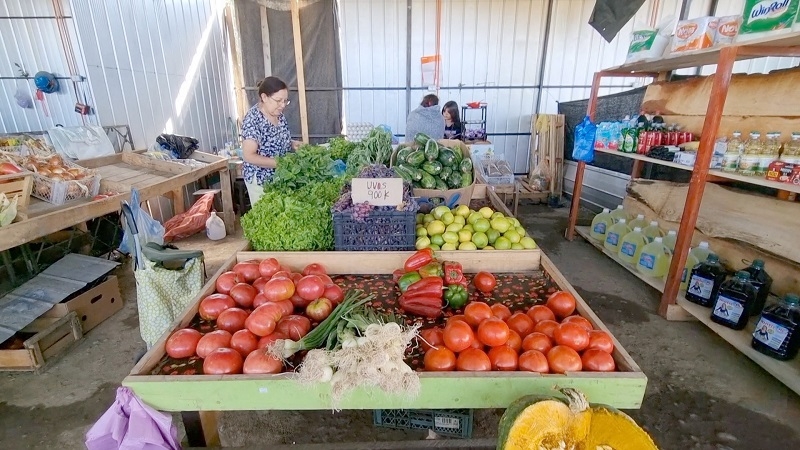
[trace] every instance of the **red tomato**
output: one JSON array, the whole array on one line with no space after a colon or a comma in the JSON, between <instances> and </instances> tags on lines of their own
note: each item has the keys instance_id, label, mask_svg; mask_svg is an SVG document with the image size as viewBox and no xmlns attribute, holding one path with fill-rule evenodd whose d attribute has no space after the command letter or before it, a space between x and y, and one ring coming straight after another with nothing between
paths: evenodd
<instances>
[{"instance_id":1,"label":"red tomato","mask_svg":"<svg viewBox=\"0 0 800 450\"><path fill-rule=\"evenodd\" d=\"M326 274L317 274L315 275L321 278L324 283L326 287L331 284L334 284L333 279L332 281L331 277Z\"/></svg>"},{"instance_id":2,"label":"red tomato","mask_svg":"<svg viewBox=\"0 0 800 450\"><path fill-rule=\"evenodd\" d=\"M327 275L327 271L321 264L315 263L311 263L305 267L302 271L302 275L306 276L309 275Z\"/></svg>"},{"instance_id":3,"label":"red tomato","mask_svg":"<svg viewBox=\"0 0 800 450\"><path fill-rule=\"evenodd\" d=\"M541 352L537 350L529 350L524 352L519 356L518 365L520 371L526 371L542 373L548 373L550 370L547 357Z\"/></svg>"},{"instance_id":4,"label":"red tomato","mask_svg":"<svg viewBox=\"0 0 800 450\"><path fill-rule=\"evenodd\" d=\"M290 279L292 280L295 285L303 278L303 275L299 273L291 273L290 275Z\"/></svg>"},{"instance_id":5,"label":"red tomato","mask_svg":"<svg viewBox=\"0 0 800 450\"><path fill-rule=\"evenodd\" d=\"M196 353L200 358L204 358L213 351L219 348L225 348L229 347L232 336L230 332L222 330L216 330L202 336L197 343Z\"/></svg>"},{"instance_id":6,"label":"red tomato","mask_svg":"<svg viewBox=\"0 0 800 450\"><path fill-rule=\"evenodd\" d=\"M305 309L310 303L311 302L302 298L301 298L297 292L295 292L290 299L290 300L296 308L301 309Z\"/></svg>"},{"instance_id":7,"label":"red tomato","mask_svg":"<svg viewBox=\"0 0 800 450\"><path fill-rule=\"evenodd\" d=\"M593 330L589 332L589 344L587 350L591 349L595 349L599 350L604 351L610 354L614 351L614 345L612 337L606 332L601 330Z\"/></svg>"},{"instance_id":8,"label":"red tomato","mask_svg":"<svg viewBox=\"0 0 800 450\"><path fill-rule=\"evenodd\" d=\"M533 320L534 324L544 320L550 320L555 321L556 319L554 313L547 307L543 305L535 305L528 310L527 315Z\"/></svg>"},{"instance_id":9,"label":"red tomato","mask_svg":"<svg viewBox=\"0 0 800 450\"><path fill-rule=\"evenodd\" d=\"M22 169L15 164L8 162L2 162L0 165L0 175L8 175L20 173L22 172Z\"/></svg>"},{"instance_id":10,"label":"red tomato","mask_svg":"<svg viewBox=\"0 0 800 450\"><path fill-rule=\"evenodd\" d=\"M245 327L254 334L261 337L269 335L275 330L277 322L276 317L280 318L281 314L280 307L272 303L268 303L255 309L245 321Z\"/></svg>"},{"instance_id":11,"label":"red tomato","mask_svg":"<svg viewBox=\"0 0 800 450\"><path fill-rule=\"evenodd\" d=\"M573 349L569 347L560 345L555 345L547 354L547 358L550 369L553 373L561 373L581 371L582 369L582 364L580 355Z\"/></svg>"},{"instance_id":12,"label":"red tomato","mask_svg":"<svg viewBox=\"0 0 800 450\"><path fill-rule=\"evenodd\" d=\"M544 354L545 354L553 347L551 339L546 335L540 332L533 332L525 337L522 343L522 347L523 351L536 350Z\"/></svg>"},{"instance_id":13,"label":"red tomato","mask_svg":"<svg viewBox=\"0 0 800 450\"><path fill-rule=\"evenodd\" d=\"M423 350L427 352L433 347L444 347L443 332L442 328L436 327L421 330L419 334L419 344ZM455 358L454 361L455 364Z\"/></svg>"},{"instance_id":14,"label":"red tomato","mask_svg":"<svg viewBox=\"0 0 800 450\"><path fill-rule=\"evenodd\" d=\"M495 288L497 283L494 275L488 272L482 271L476 274L473 279L473 283L478 290L484 293L491 293Z\"/></svg>"},{"instance_id":15,"label":"red tomato","mask_svg":"<svg viewBox=\"0 0 800 450\"><path fill-rule=\"evenodd\" d=\"M455 353L443 346L436 348L432 348L427 351L424 356L424 369L427 371L453 371L455 368L457 359Z\"/></svg>"},{"instance_id":16,"label":"red tomato","mask_svg":"<svg viewBox=\"0 0 800 450\"><path fill-rule=\"evenodd\" d=\"M492 367L491 362L487 354L483 351L479 349L470 348L459 353L456 364L457 371L490 371Z\"/></svg>"},{"instance_id":17,"label":"red tomato","mask_svg":"<svg viewBox=\"0 0 800 450\"><path fill-rule=\"evenodd\" d=\"M344 295L343 290L337 285L332 283L327 285L326 286L322 297L328 298L332 302L334 306L342 302Z\"/></svg>"},{"instance_id":18,"label":"red tomato","mask_svg":"<svg viewBox=\"0 0 800 450\"><path fill-rule=\"evenodd\" d=\"M256 294L258 294L258 290L250 284L244 283L238 283L232 287L229 294L237 304L243 308L248 308L252 307Z\"/></svg>"},{"instance_id":19,"label":"red tomato","mask_svg":"<svg viewBox=\"0 0 800 450\"><path fill-rule=\"evenodd\" d=\"M259 272L262 277L269 279L275 275L280 269L280 263L274 258L267 258L259 263Z\"/></svg>"},{"instance_id":20,"label":"red tomato","mask_svg":"<svg viewBox=\"0 0 800 450\"><path fill-rule=\"evenodd\" d=\"M240 308L233 307L226 310L219 314L216 321L216 328L219 329L234 333L240 330L244 329L244 323L249 315L247 312Z\"/></svg>"},{"instance_id":21,"label":"red tomato","mask_svg":"<svg viewBox=\"0 0 800 450\"><path fill-rule=\"evenodd\" d=\"M231 338L230 347L240 353L244 358L246 356L258 347L259 340L258 337L249 331L244 329L240 329L234 333Z\"/></svg>"},{"instance_id":22,"label":"red tomato","mask_svg":"<svg viewBox=\"0 0 800 450\"><path fill-rule=\"evenodd\" d=\"M458 314L460 315L454 315L448 318L446 324L448 326L451 322L460 321L467 323L468 323L465 316L462 314Z\"/></svg>"},{"instance_id":23,"label":"red tomato","mask_svg":"<svg viewBox=\"0 0 800 450\"><path fill-rule=\"evenodd\" d=\"M507 371L513 371L517 370L518 362L518 354L514 349L506 345L502 345L491 348L488 353L491 364L492 370Z\"/></svg>"},{"instance_id":24,"label":"red tomato","mask_svg":"<svg viewBox=\"0 0 800 450\"><path fill-rule=\"evenodd\" d=\"M290 315L294 313L294 306L291 300L280 300L282 301L274 302L281 307L282 314L282 318Z\"/></svg>"},{"instance_id":25,"label":"red tomato","mask_svg":"<svg viewBox=\"0 0 800 450\"><path fill-rule=\"evenodd\" d=\"M257 348L265 348L274 342L280 339L287 339L288 337L284 334L278 331L274 331L274 332L266 336L261 337L258 341Z\"/></svg>"},{"instance_id":26,"label":"red tomato","mask_svg":"<svg viewBox=\"0 0 800 450\"><path fill-rule=\"evenodd\" d=\"M563 319L561 323L576 323L584 328L588 331L592 331L594 329L590 321L583 317L577 315L573 315Z\"/></svg>"},{"instance_id":27,"label":"red tomato","mask_svg":"<svg viewBox=\"0 0 800 450\"><path fill-rule=\"evenodd\" d=\"M487 319L493 315L490 307L487 303L474 301L467 304L464 309L464 315L467 323L473 327L477 327L483 320Z\"/></svg>"},{"instance_id":28,"label":"red tomato","mask_svg":"<svg viewBox=\"0 0 800 450\"><path fill-rule=\"evenodd\" d=\"M589 349L584 352L581 358L583 370L599 372L613 372L616 368L613 357L609 353L596 349Z\"/></svg>"},{"instance_id":29,"label":"red tomato","mask_svg":"<svg viewBox=\"0 0 800 450\"><path fill-rule=\"evenodd\" d=\"M295 285L289 278L276 278L274 277L265 284L263 293L269 301L278 301L286 299L290 299L295 292Z\"/></svg>"},{"instance_id":30,"label":"red tomato","mask_svg":"<svg viewBox=\"0 0 800 450\"><path fill-rule=\"evenodd\" d=\"M505 321L509 318L512 314L510 310L507 306L498 303L491 306L491 311L492 309L493 316Z\"/></svg>"},{"instance_id":31,"label":"red tomato","mask_svg":"<svg viewBox=\"0 0 800 450\"><path fill-rule=\"evenodd\" d=\"M232 269L232 271L237 273L242 281L247 283L251 283L261 276L259 269L259 263L250 261L237 263Z\"/></svg>"},{"instance_id":32,"label":"red tomato","mask_svg":"<svg viewBox=\"0 0 800 450\"><path fill-rule=\"evenodd\" d=\"M177 359L188 358L195 355L197 345L202 336L200 332L194 329L189 328L185 328L175 331L168 339L165 345L166 353L172 358Z\"/></svg>"},{"instance_id":33,"label":"red tomato","mask_svg":"<svg viewBox=\"0 0 800 450\"><path fill-rule=\"evenodd\" d=\"M294 341L298 341L310 331L311 327L311 322L307 317L300 315L289 315L280 320L277 325L276 330L284 334Z\"/></svg>"},{"instance_id":34,"label":"red tomato","mask_svg":"<svg viewBox=\"0 0 800 450\"><path fill-rule=\"evenodd\" d=\"M209 375L238 374L242 372L243 364L243 359L239 352L229 348L218 348L207 355L203 362L203 373Z\"/></svg>"},{"instance_id":35,"label":"red tomato","mask_svg":"<svg viewBox=\"0 0 800 450\"><path fill-rule=\"evenodd\" d=\"M198 311L202 319L207 320L216 320L220 313L229 308L235 307L236 305L235 301L228 295L224 294L212 294L201 300Z\"/></svg>"},{"instance_id":36,"label":"red tomato","mask_svg":"<svg viewBox=\"0 0 800 450\"><path fill-rule=\"evenodd\" d=\"M316 322L321 322L329 316L333 309L333 303L327 298L323 297L311 302L306 308L305 313L310 319Z\"/></svg>"},{"instance_id":37,"label":"red tomato","mask_svg":"<svg viewBox=\"0 0 800 450\"><path fill-rule=\"evenodd\" d=\"M252 308L255 309L269 302L267 298L263 293L259 292L253 299Z\"/></svg>"},{"instance_id":38,"label":"red tomato","mask_svg":"<svg viewBox=\"0 0 800 450\"><path fill-rule=\"evenodd\" d=\"M268 279L264 277L259 277L251 284L259 291L257 292L262 293L265 285L268 281Z\"/></svg>"},{"instance_id":39,"label":"red tomato","mask_svg":"<svg viewBox=\"0 0 800 450\"><path fill-rule=\"evenodd\" d=\"M248 354L243 365L243 373L248 374L276 374L282 372L283 368L283 362L279 359L274 357L263 349L257 349Z\"/></svg>"},{"instance_id":40,"label":"red tomato","mask_svg":"<svg viewBox=\"0 0 800 450\"><path fill-rule=\"evenodd\" d=\"M216 291L221 294L228 294L233 286L244 281L237 273L232 271L228 271L220 275L216 281L215 284Z\"/></svg>"},{"instance_id":41,"label":"red tomato","mask_svg":"<svg viewBox=\"0 0 800 450\"><path fill-rule=\"evenodd\" d=\"M571 293L564 291L557 291L549 296L546 305L549 309L551 309L557 318L562 319L572 314L576 307L576 301L574 297Z\"/></svg>"},{"instance_id":42,"label":"red tomato","mask_svg":"<svg viewBox=\"0 0 800 450\"><path fill-rule=\"evenodd\" d=\"M484 346L476 337L472 342L470 346L470 348L484 350Z\"/></svg>"},{"instance_id":43,"label":"red tomato","mask_svg":"<svg viewBox=\"0 0 800 450\"><path fill-rule=\"evenodd\" d=\"M518 352L522 349L522 340L519 334L513 330L509 330L509 338L505 345L507 345L513 349Z\"/></svg>"},{"instance_id":44,"label":"red tomato","mask_svg":"<svg viewBox=\"0 0 800 450\"><path fill-rule=\"evenodd\" d=\"M533 320L524 313L518 312L512 315L507 321L509 328L515 331L523 338L529 334L534 330L534 325Z\"/></svg>"},{"instance_id":45,"label":"red tomato","mask_svg":"<svg viewBox=\"0 0 800 450\"><path fill-rule=\"evenodd\" d=\"M466 322L458 320L454 321L449 321L443 333L443 339L445 346L452 351L457 353L468 349L475 340L475 337L471 327Z\"/></svg>"},{"instance_id":46,"label":"red tomato","mask_svg":"<svg viewBox=\"0 0 800 450\"><path fill-rule=\"evenodd\" d=\"M296 283L296 291L299 296L305 300L312 301L317 299L323 296L325 289L325 284L317 275L309 275L301 278Z\"/></svg>"},{"instance_id":47,"label":"red tomato","mask_svg":"<svg viewBox=\"0 0 800 450\"><path fill-rule=\"evenodd\" d=\"M487 346L494 347L503 345L509 340L510 330L508 325L500 319L496 317L491 317L482 321L478 327L477 336L481 343Z\"/></svg>"},{"instance_id":48,"label":"red tomato","mask_svg":"<svg viewBox=\"0 0 800 450\"><path fill-rule=\"evenodd\" d=\"M579 324L567 322L559 325L559 327L554 330L553 336L557 345L561 345L569 347L579 352L587 348L590 340L588 331Z\"/></svg>"},{"instance_id":49,"label":"red tomato","mask_svg":"<svg viewBox=\"0 0 800 450\"><path fill-rule=\"evenodd\" d=\"M275 273L270 279L282 278L291 279L291 273L290 271L281 269L281 270Z\"/></svg>"},{"instance_id":50,"label":"red tomato","mask_svg":"<svg viewBox=\"0 0 800 450\"><path fill-rule=\"evenodd\" d=\"M548 320L543 320L535 325L534 330L535 332L539 332L544 334L552 340L554 336L554 331L559 325L559 323L554 321Z\"/></svg>"}]
</instances>

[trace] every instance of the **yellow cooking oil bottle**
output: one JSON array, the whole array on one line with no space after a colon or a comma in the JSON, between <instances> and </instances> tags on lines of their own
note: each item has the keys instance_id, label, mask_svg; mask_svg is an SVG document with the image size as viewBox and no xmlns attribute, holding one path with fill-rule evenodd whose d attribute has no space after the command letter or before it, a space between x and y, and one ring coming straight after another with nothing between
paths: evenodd
<instances>
[{"instance_id":1,"label":"yellow cooking oil bottle","mask_svg":"<svg viewBox=\"0 0 800 450\"><path fill-rule=\"evenodd\" d=\"M619 246L618 257L624 262L631 265L635 265L638 263L642 250L647 243L647 239L642 232L642 228L637 226L630 232L624 236Z\"/></svg>"},{"instance_id":2,"label":"yellow cooking oil bottle","mask_svg":"<svg viewBox=\"0 0 800 450\"><path fill-rule=\"evenodd\" d=\"M631 230L629 227L625 218L620 218L618 222L608 228L604 244L604 248L616 255L619 251L620 245L624 236L628 234Z\"/></svg>"},{"instance_id":3,"label":"yellow cooking oil bottle","mask_svg":"<svg viewBox=\"0 0 800 450\"><path fill-rule=\"evenodd\" d=\"M642 231L645 236L648 240L648 244L649 243L653 242L656 237L663 237L665 233L659 226L658 221L651 221L648 226L644 227Z\"/></svg>"},{"instance_id":4,"label":"yellow cooking oil bottle","mask_svg":"<svg viewBox=\"0 0 800 450\"><path fill-rule=\"evenodd\" d=\"M677 237L677 232L674 230L669 230L665 236L664 235L663 241L664 245L669 249L671 254L675 254L674 253Z\"/></svg>"},{"instance_id":5,"label":"yellow cooking oil bottle","mask_svg":"<svg viewBox=\"0 0 800 450\"><path fill-rule=\"evenodd\" d=\"M616 209L610 213L614 221L615 224L621 220L619 219L623 219L630 220L626 211L624 211L623 206L624 205L618 205Z\"/></svg>"},{"instance_id":6,"label":"yellow cooking oil bottle","mask_svg":"<svg viewBox=\"0 0 800 450\"><path fill-rule=\"evenodd\" d=\"M608 208L604 208L602 212L596 215L593 220L591 225L590 236L594 239L600 242L604 242L608 228L613 225L614 221Z\"/></svg>"},{"instance_id":7,"label":"yellow cooking oil bottle","mask_svg":"<svg viewBox=\"0 0 800 450\"><path fill-rule=\"evenodd\" d=\"M708 242L702 241L697 247L690 249L681 277L681 281L680 290L685 291L687 287L689 275L694 268L696 266L702 262L706 261L711 251Z\"/></svg>"},{"instance_id":8,"label":"yellow cooking oil bottle","mask_svg":"<svg viewBox=\"0 0 800 450\"><path fill-rule=\"evenodd\" d=\"M638 227L644 229L648 224L649 223L645 220L645 216L642 214L638 214L635 219L631 220L629 223L629 225L632 229Z\"/></svg>"},{"instance_id":9,"label":"yellow cooking oil bottle","mask_svg":"<svg viewBox=\"0 0 800 450\"><path fill-rule=\"evenodd\" d=\"M655 236L653 241L644 246L640 255L637 265L637 269L640 273L657 278L661 278L667 275L672 256L672 253L663 242L663 238L659 236Z\"/></svg>"}]
</instances>

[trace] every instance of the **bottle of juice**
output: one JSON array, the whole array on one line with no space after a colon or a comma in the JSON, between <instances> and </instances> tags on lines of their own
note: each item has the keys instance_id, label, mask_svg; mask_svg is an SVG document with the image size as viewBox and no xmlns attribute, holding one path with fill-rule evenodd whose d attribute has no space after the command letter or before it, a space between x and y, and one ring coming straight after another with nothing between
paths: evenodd
<instances>
[{"instance_id":1,"label":"bottle of juice","mask_svg":"<svg viewBox=\"0 0 800 450\"><path fill-rule=\"evenodd\" d=\"M724 268L720 263L717 254L710 253L705 262L698 265L691 271L685 298L690 301L706 307L711 306L712 299L715 297L726 277L726 272Z\"/></svg>"},{"instance_id":2,"label":"bottle of juice","mask_svg":"<svg viewBox=\"0 0 800 450\"><path fill-rule=\"evenodd\" d=\"M648 224L643 214L638 214L635 219L631 220L629 223L629 225L632 229L638 227L644 229Z\"/></svg>"},{"instance_id":3,"label":"bottle of juice","mask_svg":"<svg viewBox=\"0 0 800 450\"><path fill-rule=\"evenodd\" d=\"M726 152L723 158L722 170L730 172L737 172L739 165L739 160L744 148L744 145L741 139L741 132L735 131L727 143Z\"/></svg>"},{"instance_id":4,"label":"bottle of juice","mask_svg":"<svg viewBox=\"0 0 800 450\"><path fill-rule=\"evenodd\" d=\"M779 159L779 154L781 146L780 137L780 132L769 132L767 136L766 142L763 148L763 152L760 158L758 174L764 175L772 162Z\"/></svg>"},{"instance_id":5,"label":"bottle of juice","mask_svg":"<svg viewBox=\"0 0 800 450\"><path fill-rule=\"evenodd\" d=\"M663 242L662 237L656 236L654 240L643 247L637 266L637 270L643 274L658 278L664 277L668 272L672 254L671 252Z\"/></svg>"},{"instance_id":6,"label":"bottle of juice","mask_svg":"<svg viewBox=\"0 0 800 450\"><path fill-rule=\"evenodd\" d=\"M653 242L656 237L664 237L664 232L659 226L657 221L651 221L648 226L643 229L642 231L645 236L648 240L648 242Z\"/></svg>"},{"instance_id":7,"label":"bottle of juice","mask_svg":"<svg viewBox=\"0 0 800 450\"><path fill-rule=\"evenodd\" d=\"M613 219L615 224L621 219L623 218L627 220L629 220L628 214L624 211L623 206L624 205L618 205L616 209L615 210L611 212L612 219Z\"/></svg>"},{"instance_id":8,"label":"bottle of juice","mask_svg":"<svg viewBox=\"0 0 800 450\"><path fill-rule=\"evenodd\" d=\"M674 230L669 230L665 236L664 235L663 241L664 245L669 249L671 254L674 254L675 244L676 246L677 232Z\"/></svg>"},{"instance_id":9,"label":"bottle of juice","mask_svg":"<svg viewBox=\"0 0 800 450\"><path fill-rule=\"evenodd\" d=\"M686 290L688 283L688 275L697 265L706 260L708 256L711 252L709 248L709 244L703 240L696 248L691 249L687 257L686 263L682 273L681 280L680 290Z\"/></svg>"},{"instance_id":10,"label":"bottle of juice","mask_svg":"<svg viewBox=\"0 0 800 450\"><path fill-rule=\"evenodd\" d=\"M590 236L597 241L604 242L607 230L613 223L613 219L608 208L604 208L602 212L596 215L592 222L591 227Z\"/></svg>"},{"instance_id":11,"label":"bottle of juice","mask_svg":"<svg viewBox=\"0 0 800 450\"><path fill-rule=\"evenodd\" d=\"M788 294L776 304L768 307L763 311L754 331L751 346L760 352L780 360L790 360L796 356L800 347L800 296L793 294Z\"/></svg>"},{"instance_id":12,"label":"bottle of juice","mask_svg":"<svg viewBox=\"0 0 800 450\"><path fill-rule=\"evenodd\" d=\"M781 160L787 163L796 164L800 164L800 132L792 132L791 141L784 146L784 150L782 155Z\"/></svg>"},{"instance_id":13,"label":"bottle of juice","mask_svg":"<svg viewBox=\"0 0 800 450\"><path fill-rule=\"evenodd\" d=\"M773 280L771 276L765 271L764 265L764 261L760 259L755 259L750 266L742 270L750 274L750 281L757 292L757 298L753 310L751 311L751 315L758 315L764 307L765 303L770 291Z\"/></svg>"},{"instance_id":14,"label":"bottle of juice","mask_svg":"<svg viewBox=\"0 0 800 450\"><path fill-rule=\"evenodd\" d=\"M755 131L750 133L750 139L744 144L744 151L739 160L739 172L745 175L754 175L760 171L759 167L763 150L763 144L760 138L760 133Z\"/></svg>"},{"instance_id":15,"label":"bottle of juice","mask_svg":"<svg viewBox=\"0 0 800 450\"><path fill-rule=\"evenodd\" d=\"M647 243L647 239L642 232L641 227L635 227L632 231L623 236L619 248L618 256L622 261L634 266L638 263L642 250Z\"/></svg>"},{"instance_id":16,"label":"bottle of juice","mask_svg":"<svg viewBox=\"0 0 800 450\"><path fill-rule=\"evenodd\" d=\"M604 247L615 255L619 252L620 245L623 237L631 231L626 222L626 219L622 218L615 224L608 228L606 235L606 239L604 243Z\"/></svg>"},{"instance_id":17,"label":"bottle of juice","mask_svg":"<svg viewBox=\"0 0 800 450\"><path fill-rule=\"evenodd\" d=\"M743 271L739 271L733 279L724 282L721 286L713 302L711 318L712 321L736 330L741 330L746 326L756 297L756 292L754 287L750 283L750 276L748 272Z\"/></svg>"}]
</instances>

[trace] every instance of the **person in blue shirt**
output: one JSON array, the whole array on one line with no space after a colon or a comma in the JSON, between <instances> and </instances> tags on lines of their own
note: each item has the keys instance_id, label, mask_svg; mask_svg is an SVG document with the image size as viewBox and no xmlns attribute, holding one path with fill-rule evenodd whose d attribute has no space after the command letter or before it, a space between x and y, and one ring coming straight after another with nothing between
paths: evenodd
<instances>
[{"instance_id":1,"label":"person in blue shirt","mask_svg":"<svg viewBox=\"0 0 800 450\"><path fill-rule=\"evenodd\" d=\"M463 136L463 124L460 119L459 109L458 104L454 101L447 101L442 109L442 113L445 123L445 128L444 135L445 139L461 140Z\"/></svg>"},{"instance_id":2,"label":"person in blue shirt","mask_svg":"<svg viewBox=\"0 0 800 450\"><path fill-rule=\"evenodd\" d=\"M420 106L410 112L407 118L405 137L405 142L412 142L417 133L422 133L433 139L438 140L444 138L445 121L438 107L439 101L438 97L433 94L428 94L423 97Z\"/></svg>"},{"instance_id":3,"label":"person in blue shirt","mask_svg":"<svg viewBox=\"0 0 800 450\"><path fill-rule=\"evenodd\" d=\"M242 140L243 174L251 205L254 205L263 194L263 184L271 180L277 165L277 158L299 147L301 142L292 140L287 122L283 114L284 109L290 104L287 85L279 78L270 76L260 82L258 88L259 102L250 108L243 119L241 136Z\"/></svg>"}]
</instances>

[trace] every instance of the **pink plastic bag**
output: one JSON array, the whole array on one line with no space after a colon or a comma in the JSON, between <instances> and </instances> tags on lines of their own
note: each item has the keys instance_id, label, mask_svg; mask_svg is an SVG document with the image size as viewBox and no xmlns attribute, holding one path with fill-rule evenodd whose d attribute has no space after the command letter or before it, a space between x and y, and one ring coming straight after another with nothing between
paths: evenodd
<instances>
[{"instance_id":1,"label":"pink plastic bag","mask_svg":"<svg viewBox=\"0 0 800 450\"><path fill-rule=\"evenodd\" d=\"M170 415L159 412L141 402L128 387L118 387L115 402L100 418L87 433L85 443L88 450L179 450L181 447L177 437L177 429L172 423L172 419Z\"/></svg>"}]
</instances>

